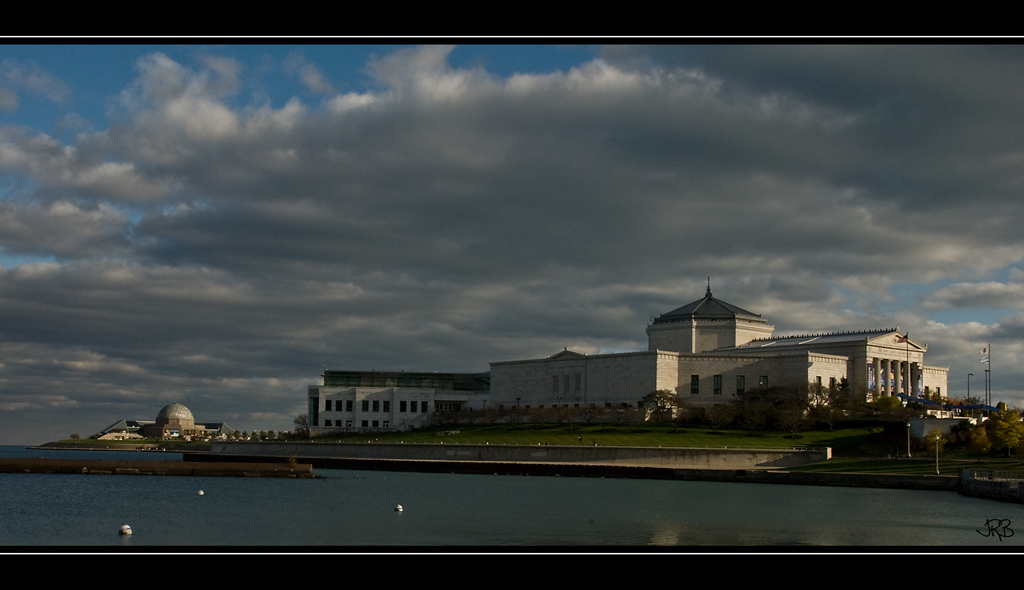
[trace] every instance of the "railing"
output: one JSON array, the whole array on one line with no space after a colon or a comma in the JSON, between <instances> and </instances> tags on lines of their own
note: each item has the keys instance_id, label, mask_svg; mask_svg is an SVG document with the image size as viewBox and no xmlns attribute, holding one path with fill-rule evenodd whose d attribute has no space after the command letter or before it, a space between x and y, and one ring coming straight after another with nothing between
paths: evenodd
<instances>
[{"instance_id":1,"label":"railing","mask_svg":"<svg viewBox=\"0 0 1024 590\"><path fill-rule=\"evenodd\" d=\"M1009 471L978 469L967 469L968 474L967 478L975 480L998 481L1017 481L1024 480L1024 471L1017 470Z\"/></svg>"}]
</instances>

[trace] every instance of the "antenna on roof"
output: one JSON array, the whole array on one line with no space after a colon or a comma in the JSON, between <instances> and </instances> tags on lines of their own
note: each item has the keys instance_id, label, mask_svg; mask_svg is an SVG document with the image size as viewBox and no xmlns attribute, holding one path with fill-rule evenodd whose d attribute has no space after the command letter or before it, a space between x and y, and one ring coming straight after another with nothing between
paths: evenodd
<instances>
[{"instance_id":1,"label":"antenna on roof","mask_svg":"<svg viewBox=\"0 0 1024 590\"><path fill-rule=\"evenodd\" d=\"M710 277L708 277L708 281L707 288L705 296L705 298L711 298L712 294L710 288Z\"/></svg>"}]
</instances>

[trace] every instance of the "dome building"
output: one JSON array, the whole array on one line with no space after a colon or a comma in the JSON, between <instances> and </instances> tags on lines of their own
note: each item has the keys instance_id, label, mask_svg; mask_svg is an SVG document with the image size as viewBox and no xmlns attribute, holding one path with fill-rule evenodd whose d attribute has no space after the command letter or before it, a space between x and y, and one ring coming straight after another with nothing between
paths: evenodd
<instances>
[{"instance_id":1,"label":"dome building","mask_svg":"<svg viewBox=\"0 0 1024 590\"><path fill-rule=\"evenodd\" d=\"M136 421L122 420L98 433L99 439L150 438L191 438L207 436L214 437L221 435L225 436L235 433L234 429L224 423L196 424L193 414L190 409L177 402L162 407L154 421Z\"/></svg>"}]
</instances>

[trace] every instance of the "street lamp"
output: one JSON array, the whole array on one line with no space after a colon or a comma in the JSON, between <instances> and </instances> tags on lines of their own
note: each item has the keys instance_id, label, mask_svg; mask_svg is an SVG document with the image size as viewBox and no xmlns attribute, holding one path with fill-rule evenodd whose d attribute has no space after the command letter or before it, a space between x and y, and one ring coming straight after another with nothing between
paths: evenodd
<instances>
[{"instance_id":1,"label":"street lamp","mask_svg":"<svg viewBox=\"0 0 1024 590\"><path fill-rule=\"evenodd\" d=\"M907 448L908 458L912 457L911 456L910 445L910 433L911 425L909 421L906 425L907 427Z\"/></svg>"}]
</instances>

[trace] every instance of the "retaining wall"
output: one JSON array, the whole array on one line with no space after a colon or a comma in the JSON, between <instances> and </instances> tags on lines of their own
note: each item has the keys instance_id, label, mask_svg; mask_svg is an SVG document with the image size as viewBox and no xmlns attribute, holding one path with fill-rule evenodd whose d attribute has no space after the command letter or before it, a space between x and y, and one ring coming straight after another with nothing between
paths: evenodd
<instances>
[{"instance_id":1,"label":"retaining wall","mask_svg":"<svg viewBox=\"0 0 1024 590\"><path fill-rule=\"evenodd\" d=\"M393 460L430 461L475 461L509 463L570 463L575 464L720 469L777 469L820 462L831 458L831 448L809 449L723 449L546 445L540 446L506 445L335 443L236 442L213 441L209 453L242 456Z\"/></svg>"}]
</instances>

